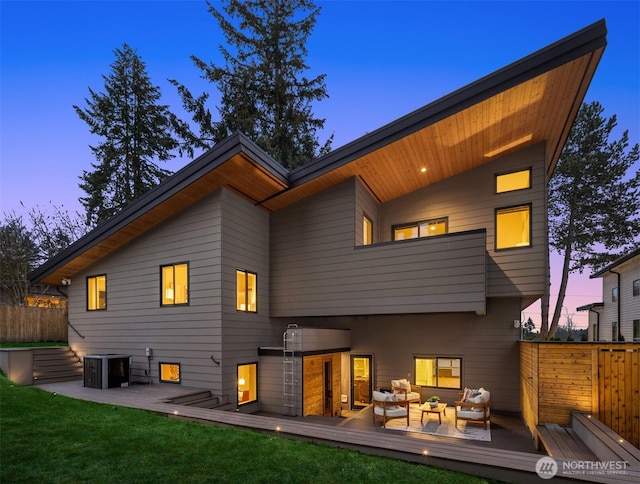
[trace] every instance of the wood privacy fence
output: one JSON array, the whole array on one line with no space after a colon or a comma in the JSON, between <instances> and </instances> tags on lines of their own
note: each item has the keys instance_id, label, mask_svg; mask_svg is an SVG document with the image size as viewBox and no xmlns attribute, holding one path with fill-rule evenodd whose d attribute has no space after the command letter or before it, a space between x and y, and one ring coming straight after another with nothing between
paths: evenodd
<instances>
[{"instance_id":1,"label":"wood privacy fence","mask_svg":"<svg viewBox=\"0 0 640 484\"><path fill-rule=\"evenodd\" d=\"M551 342L520 342L521 403L523 418L533 433L537 432L537 425L548 423L569 425L571 411L591 413L613 430L635 446L640 448L640 343L577 342L573 343Z\"/></svg>"},{"instance_id":2,"label":"wood privacy fence","mask_svg":"<svg viewBox=\"0 0 640 484\"><path fill-rule=\"evenodd\" d=\"M59 308L47 308L19 306L0 305L0 343L59 341L68 341L67 325L68 317L67 309Z\"/></svg>"}]
</instances>

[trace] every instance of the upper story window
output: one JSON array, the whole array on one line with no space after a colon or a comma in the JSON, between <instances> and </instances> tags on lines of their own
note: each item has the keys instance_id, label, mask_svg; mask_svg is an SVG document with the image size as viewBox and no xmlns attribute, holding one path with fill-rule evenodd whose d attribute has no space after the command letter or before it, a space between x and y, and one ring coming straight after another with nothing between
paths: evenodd
<instances>
[{"instance_id":1,"label":"upper story window","mask_svg":"<svg viewBox=\"0 0 640 484\"><path fill-rule=\"evenodd\" d=\"M188 285L188 263L180 263L169 265L161 266L161 305L166 306L181 305L188 304L189 300Z\"/></svg>"},{"instance_id":2,"label":"upper story window","mask_svg":"<svg viewBox=\"0 0 640 484\"><path fill-rule=\"evenodd\" d=\"M403 240L421 237L427 237L436 235L440 235L448 233L448 218L444 217L444 218L433 219L419 222L415 222L407 224L398 225L393 227L393 240Z\"/></svg>"},{"instance_id":3,"label":"upper story window","mask_svg":"<svg viewBox=\"0 0 640 484\"><path fill-rule=\"evenodd\" d=\"M237 311L253 312L257 312L257 274L247 271L238 268L236 272L237 280L237 303L236 307Z\"/></svg>"},{"instance_id":4,"label":"upper story window","mask_svg":"<svg viewBox=\"0 0 640 484\"><path fill-rule=\"evenodd\" d=\"M501 174L496 175L496 194L531 188L531 169L529 169Z\"/></svg>"},{"instance_id":5,"label":"upper story window","mask_svg":"<svg viewBox=\"0 0 640 484\"><path fill-rule=\"evenodd\" d=\"M531 247L531 204L502 208L496 209L495 228L495 246L496 250L513 248Z\"/></svg>"},{"instance_id":6,"label":"upper story window","mask_svg":"<svg viewBox=\"0 0 640 484\"><path fill-rule=\"evenodd\" d=\"M617 302L618 300L618 287L614 287L613 289L612 287L612 294L611 301L613 302Z\"/></svg>"},{"instance_id":7,"label":"upper story window","mask_svg":"<svg viewBox=\"0 0 640 484\"><path fill-rule=\"evenodd\" d=\"M107 298L106 279L106 275L100 275L94 276L87 277L87 310L106 310Z\"/></svg>"},{"instance_id":8,"label":"upper story window","mask_svg":"<svg viewBox=\"0 0 640 484\"><path fill-rule=\"evenodd\" d=\"M635 296L640 296L640 279L637 279L633 281L632 286L632 295Z\"/></svg>"},{"instance_id":9,"label":"upper story window","mask_svg":"<svg viewBox=\"0 0 640 484\"><path fill-rule=\"evenodd\" d=\"M368 245L372 244L373 240L373 224L371 220L367 216L363 216L363 245Z\"/></svg>"}]
</instances>

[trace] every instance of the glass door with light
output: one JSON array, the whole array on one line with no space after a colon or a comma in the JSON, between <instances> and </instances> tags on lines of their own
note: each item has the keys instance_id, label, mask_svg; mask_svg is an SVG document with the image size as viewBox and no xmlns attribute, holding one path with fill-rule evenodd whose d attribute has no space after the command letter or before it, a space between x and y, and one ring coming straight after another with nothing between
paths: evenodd
<instances>
[{"instance_id":1,"label":"glass door with light","mask_svg":"<svg viewBox=\"0 0 640 484\"><path fill-rule=\"evenodd\" d=\"M351 355L350 359L351 375L351 409L359 409L369 405L371 401L372 389L371 375L372 375L372 355Z\"/></svg>"}]
</instances>

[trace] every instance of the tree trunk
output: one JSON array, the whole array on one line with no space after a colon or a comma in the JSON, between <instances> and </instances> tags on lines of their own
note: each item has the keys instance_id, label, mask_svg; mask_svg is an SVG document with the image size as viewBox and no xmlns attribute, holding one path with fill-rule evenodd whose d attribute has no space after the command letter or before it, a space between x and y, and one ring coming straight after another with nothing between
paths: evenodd
<instances>
[{"instance_id":1,"label":"tree trunk","mask_svg":"<svg viewBox=\"0 0 640 484\"><path fill-rule=\"evenodd\" d=\"M564 301L568 281L571 257L571 252L572 248L570 244L565 247L565 249L561 281L557 300L548 334L548 340L554 337L556 333Z\"/></svg>"}]
</instances>

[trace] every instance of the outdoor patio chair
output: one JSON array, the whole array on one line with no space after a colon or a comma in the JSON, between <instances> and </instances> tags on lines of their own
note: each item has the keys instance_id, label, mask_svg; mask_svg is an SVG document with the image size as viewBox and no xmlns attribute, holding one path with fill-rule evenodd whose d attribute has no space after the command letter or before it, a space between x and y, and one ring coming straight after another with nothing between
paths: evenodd
<instances>
[{"instance_id":1,"label":"outdoor patio chair","mask_svg":"<svg viewBox=\"0 0 640 484\"><path fill-rule=\"evenodd\" d=\"M416 385L411 385L409 381L405 379L399 380L391 380L391 384L392 390L397 396L397 401L407 401L411 403L416 403L421 404L421 387Z\"/></svg>"},{"instance_id":2,"label":"outdoor patio chair","mask_svg":"<svg viewBox=\"0 0 640 484\"><path fill-rule=\"evenodd\" d=\"M490 392L482 388L475 390L465 389L465 392L459 394L459 401L455 401L455 427L457 428L458 420L464 420L474 422L483 423L486 431L488 421L490 420Z\"/></svg>"},{"instance_id":3,"label":"outdoor patio chair","mask_svg":"<svg viewBox=\"0 0 640 484\"><path fill-rule=\"evenodd\" d=\"M373 391L373 397L372 401L373 409L372 408L373 421L375 424L376 418L382 418L383 422L382 427L385 428L387 421L396 418L406 418L407 428L409 425L409 401L398 401L395 394Z\"/></svg>"}]
</instances>

